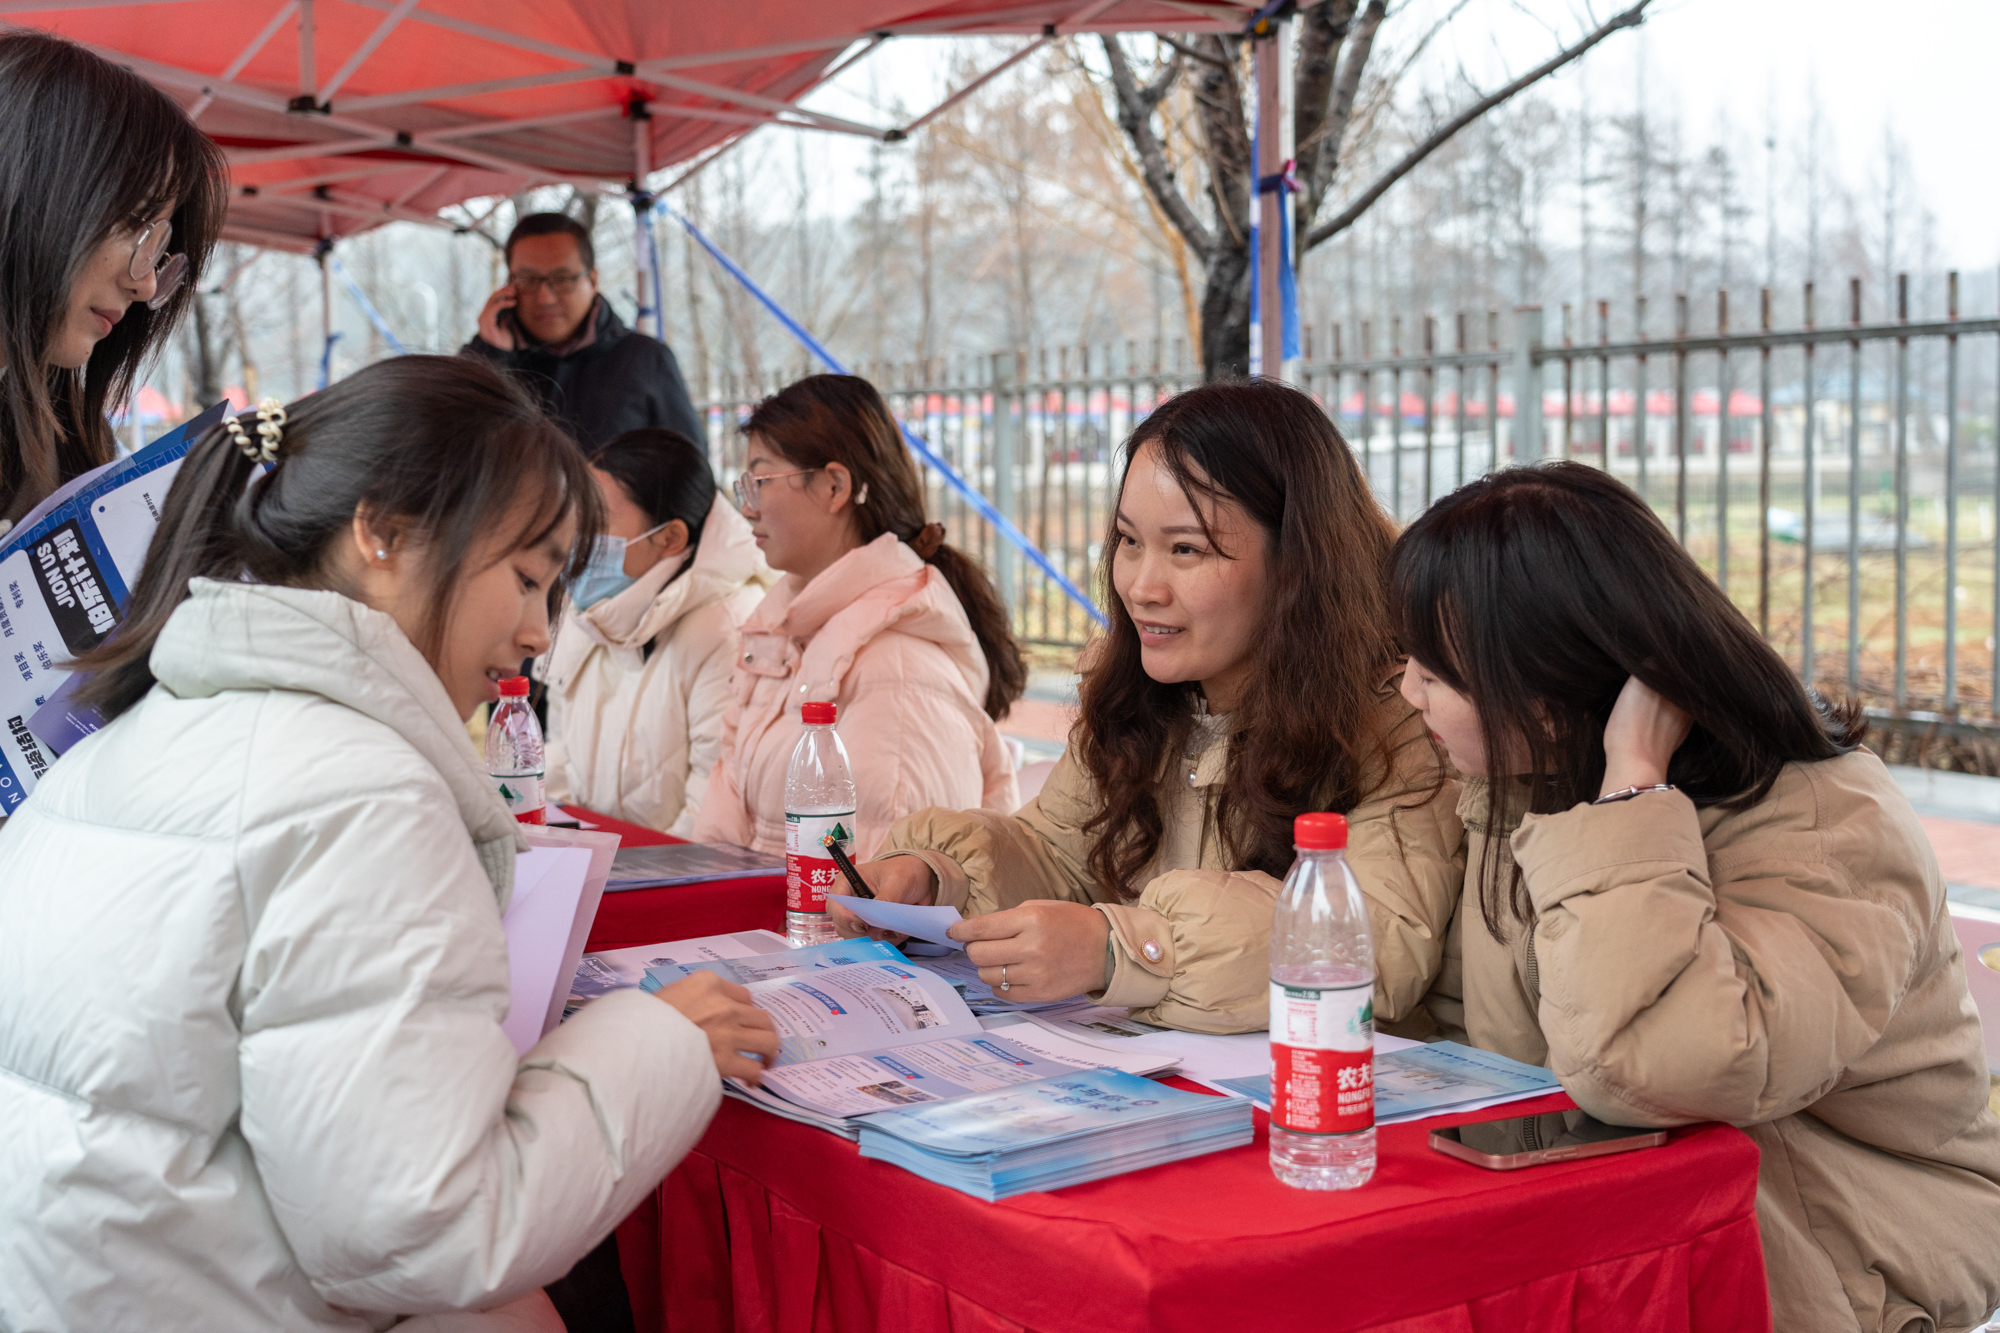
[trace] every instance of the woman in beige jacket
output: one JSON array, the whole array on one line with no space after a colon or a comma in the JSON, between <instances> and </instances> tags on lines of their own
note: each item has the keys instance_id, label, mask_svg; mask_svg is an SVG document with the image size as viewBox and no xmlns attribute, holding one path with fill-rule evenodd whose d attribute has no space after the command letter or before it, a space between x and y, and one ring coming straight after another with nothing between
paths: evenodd
<instances>
[{"instance_id":1,"label":"woman in beige jacket","mask_svg":"<svg viewBox=\"0 0 2000 1333\"><path fill-rule=\"evenodd\" d=\"M1454 790L1414 712L1395 697L1384 584L1391 529L1341 438L1310 398L1279 384L1261 382L1194 389L1159 408L1134 432L1104 563L1112 626L1091 652L1070 747L1037 798L1016 815L930 808L899 822L889 835L890 855L863 868L879 897L953 905L976 917L952 928L987 981L1029 1001L1088 993L1162 1024L1220 1034L1262 1029L1268 1020L1268 939L1278 881L1292 860L1291 821L1301 811L1344 810L1350 819L1349 859L1369 901L1378 955L1377 1019L1413 1021L1438 965L1461 874Z\"/></svg>"},{"instance_id":2,"label":"woman in beige jacket","mask_svg":"<svg viewBox=\"0 0 2000 1333\"><path fill-rule=\"evenodd\" d=\"M550 800L574 801L605 814L684 837L691 833L719 748L739 630L774 577L759 555L747 523L719 492L703 452L676 432L650 428L622 433L591 456L592 472L605 501L609 521L539 672L548 683L551 730L547 766Z\"/></svg>"},{"instance_id":3,"label":"woman in beige jacket","mask_svg":"<svg viewBox=\"0 0 2000 1333\"><path fill-rule=\"evenodd\" d=\"M1550 1067L1581 1108L1613 1124L1667 1126L1719 1119L1745 1128L1761 1149L1758 1208L1777 1329L1912 1333L1977 1328L2000 1300L2000 1126L1990 1109L1981 1035L1934 857L1908 802L1861 738L1858 709L1834 710L1808 692L1637 496L1594 468L1562 464L1495 474L1440 502L1398 541L1392 578L1401 636L1412 657L1403 688L1469 780L1460 807L1470 837L1466 889L1431 1012L1482 1048Z\"/></svg>"}]
</instances>

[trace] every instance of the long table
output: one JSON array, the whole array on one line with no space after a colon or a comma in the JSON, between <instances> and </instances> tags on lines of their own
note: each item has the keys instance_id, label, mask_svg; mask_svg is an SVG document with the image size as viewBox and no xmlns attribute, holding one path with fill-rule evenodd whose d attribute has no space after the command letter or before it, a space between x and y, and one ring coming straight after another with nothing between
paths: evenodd
<instances>
[{"instance_id":1,"label":"long table","mask_svg":"<svg viewBox=\"0 0 2000 1333\"><path fill-rule=\"evenodd\" d=\"M603 895L586 947L594 951L649 945L671 939L683 939L761 928L784 932L784 882L782 877L766 876L691 885L633 890ZM663 833L574 806L568 809L584 821L621 836L623 846L658 845L681 841Z\"/></svg>"},{"instance_id":2,"label":"long table","mask_svg":"<svg viewBox=\"0 0 2000 1333\"><path fill-rule=\"evenodd\" d=\"M1379 1130L1377 1175L1363 1189L1331 1194L1281 1187L1268 1171L1267 1118L1259 1112L1254 1144L1090 1184L988 1204L860 1156L851 1142L726 1100L706 1135L655 1196L618 1229L621 1257L641 1333L861 1333L876 1329L934 1333L1202 1333L1247 1326L1340 1333L1483 1333L1487 1330L1764 1333L1771 1325L1755 1210L1757 1151L1746 1135L1724 1125L1682 1129L1662 1148L1511 1173L1489 1172L1430 1151L1425 1136L1446 1119ZM704 887L698 931L684 889L608 895L593 948L771 925L770 882ZM1558 1093L1509 1109L1523 1114L1573 1105ZM666 840L636 829L631 842ZM631 827L585 815L621 834Z\"/></svg>"}]
</instances>

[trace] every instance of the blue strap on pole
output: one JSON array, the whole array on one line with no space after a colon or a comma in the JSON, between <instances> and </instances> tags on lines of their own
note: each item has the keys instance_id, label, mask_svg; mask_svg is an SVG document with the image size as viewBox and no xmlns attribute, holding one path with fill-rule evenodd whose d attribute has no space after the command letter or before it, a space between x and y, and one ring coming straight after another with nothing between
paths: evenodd
<instances>
[{"instance_id":1,"label":"blue strap on pole","mask_svg":"<svg viewBox=\"0 0 2000 1333\"><path fill-rule=\"evenodd\" d=\"M897 423L908 446L978 513L1076 603L1083 607L1100 628L1109 624L1104 614L1021 530L904 423ZM809 351L837 375L850 373L823 345L744 272L741 267L707 238L687 217L661 201L654 206L666 212ZM1005 406L996 400L996 411Z\"/></svg>"},{"instance_id":2,"label":"blue strap on pole","mask_svg":"<svg viewBox=\"0 0 2000 1333\"><path fill-rule=\"evenodd\" d=\"M391 346L398 355L407 355L408 351L381 314L350 275L335 255L329 252L326 259L349 293L369 321Z\"/></svg>"},{"instance_id":3,"label":"blue strap on pole","mask_svg":"<svg viewBox=\"0 0 2000 1333\"><path fill-rule=\"evenodd\" d=\"M338 331L327 333L320 361L317 388L323 391L329 384L334 345L343 335Z\"/></svg>"}]
</instances>

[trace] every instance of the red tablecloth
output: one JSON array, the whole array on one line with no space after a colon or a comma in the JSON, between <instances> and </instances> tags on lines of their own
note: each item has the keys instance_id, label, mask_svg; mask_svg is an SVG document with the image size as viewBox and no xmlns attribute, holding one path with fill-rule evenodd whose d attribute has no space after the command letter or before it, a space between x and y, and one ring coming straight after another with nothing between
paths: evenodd
<instances>
[{"instance_id":1,"label":"red tablecloth","mask_svg":"<svg viewBox=\"0 0 2000 1333\"><path fill-rule=\"evenodd\" d=\"M784 882L781 876L762 877L604 894L586 948L594 951L646 945L670 940L761 928L784 932ZM623 846L657 845L681 841L669 835L576 807L566 807L580 819L621 836Z\"/></svg>"},{"instance_id":2,"label":"red tablecloth","mask_svg":"<svg viewBox=\"0 0 2000 1333\"><path fill-rule=\"evenodd\" d=\"M1516 1330L1602 1330L1606 1333L1767 1333L1771 1326L1754 1206L1758 1152L1746 1136L1722 1125L1680 1131L1666 1147L1513 1173L1489 1172L1430 1151L1424 1139L1442 1120L1380 1130L1376 1178L1359 1191L1325 1194L1287 1189L1270 1176L1263 1114L1252 1145L1099 1182L988 1204L860 1156L852 1143L727 1100L696 1150L618 1230L621 1259L641 1333L869 1333L1210 1332L1253 1325L1294 1333L1512 1333ZM730 885L606 895L592 949L763 926L781 929L782 892ZM664 836L586 814L636 845ZM1559 1094L1511 1109L1536 1112L1571 1105Z\"/></svg>"}]
</instances>

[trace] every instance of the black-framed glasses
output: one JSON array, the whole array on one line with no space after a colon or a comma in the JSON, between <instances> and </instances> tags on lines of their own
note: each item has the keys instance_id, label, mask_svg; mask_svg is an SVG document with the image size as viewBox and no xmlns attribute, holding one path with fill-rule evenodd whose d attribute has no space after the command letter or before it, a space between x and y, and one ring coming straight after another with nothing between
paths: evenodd
<instances>
[{"instance_id":1,"label":"black-framed glasses","mask_svg":"<svg viewBox=\"0 0 2000 1333\"><path fill-rule=\"evenodd\" d=\"M528 272L510 274L510 283L517 289L517 293L524 295L544 286L548 287L553 294L559 297L566 297L575 291L586 275L581 272L563 270L548 274Z\"/></svg>"},{"instance_id":2,"label":"black-framed glasses","mask_svg":"<svg viewBox=\"0 0 2000 1333\"><path fill-rule=\"evenodd\" d=\"M167 254L167 250L172 238L172 224L169 220L145 225L139 230L128 266L128 277L135 282L143 282L150 274L156 282L155 294L146 303L149 309L157 311L162 308L175 293L186 277L189 263L186 253Z\"/></svg>"}]
</instances>

